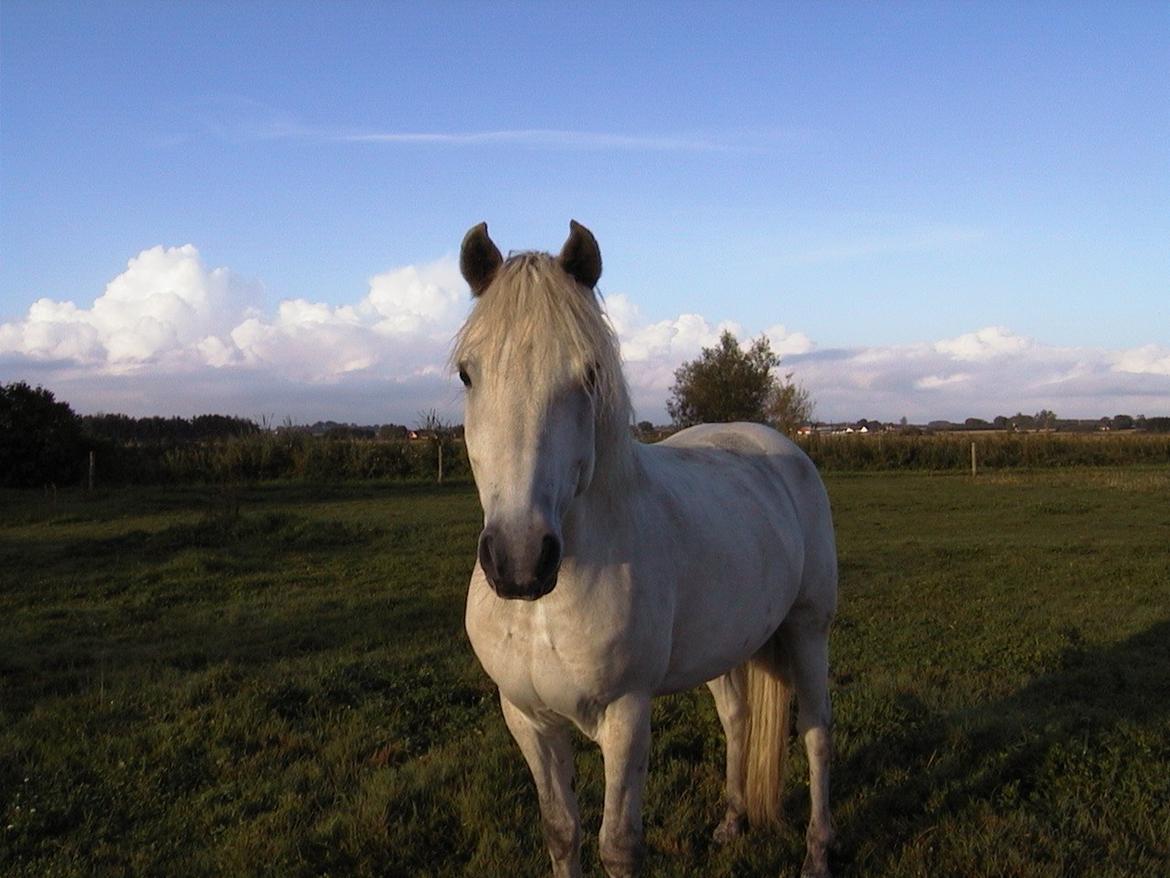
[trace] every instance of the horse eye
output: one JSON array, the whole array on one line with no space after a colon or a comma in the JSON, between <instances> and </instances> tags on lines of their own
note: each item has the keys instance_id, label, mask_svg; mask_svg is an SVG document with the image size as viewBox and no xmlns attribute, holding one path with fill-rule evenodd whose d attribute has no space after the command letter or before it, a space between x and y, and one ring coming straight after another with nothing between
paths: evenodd
<instances>
[{"instance_id":1,"label":"horse eye","mask_svg":"<svg viewBox=\"0 0 1170 878\"><path fill-rule=\"evenodd\" d=\"M459 378L466 388L471 386L471 379L464 367L460 367L458 371Z\"/></svg>"}]
</instances>

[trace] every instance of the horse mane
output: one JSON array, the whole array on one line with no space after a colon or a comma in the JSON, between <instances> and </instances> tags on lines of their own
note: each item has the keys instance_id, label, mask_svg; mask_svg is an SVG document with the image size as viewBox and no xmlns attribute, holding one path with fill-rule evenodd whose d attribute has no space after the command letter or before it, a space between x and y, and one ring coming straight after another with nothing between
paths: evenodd
<instances>
[{"instance_id":1,"label":"horse mane","mask_svg":"<svg viewBox=\"0 0 1170 878\"><path fill-rule=\"evenodd\" d=\"M621 363L619 341L595 291L586 291L548 253L527 251L510 254L485 292L477 298L473 311L456 336L450 364L454 365L473 360L523 379L525 392L535 400L546 400L568 380L583 380L590 375L597 423L599 465L605 453L631 447L632 409Z\"/></svg>"}]
</instances>

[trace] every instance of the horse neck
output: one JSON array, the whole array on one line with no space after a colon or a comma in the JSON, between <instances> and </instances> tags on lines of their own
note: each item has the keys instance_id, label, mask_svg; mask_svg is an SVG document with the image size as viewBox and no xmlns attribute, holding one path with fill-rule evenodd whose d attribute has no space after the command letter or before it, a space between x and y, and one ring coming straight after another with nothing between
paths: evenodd
<instances>
[{"instance_id":1,"label":"horse neck","mask_svg":"<svg viewBox=\"0 0 1170 878\"><path fill-rule=\"evenodd\" d=\"M619 501L629 493L637 466L634 441L627 428L614 428L607 431L610 435L599 434L595 460L594 477L589 490L596 489L610 501Z\"/></svg>"},{"instance_id":2,"label":"horse neck","mask_svg":"<svg viewBox=\"0 0 1170 878\"><path fill-rule=\"evenodd\" d=\"M570 508L570 522L566 532L567 547L570 551L577 528L596 528L601 521L607 528L624 519L630 496L639 478L640 466L636 444L627 426L620 423L598 424L597 440L593 477L588 488L576 499Z\"/></svg>"}]
</instances>

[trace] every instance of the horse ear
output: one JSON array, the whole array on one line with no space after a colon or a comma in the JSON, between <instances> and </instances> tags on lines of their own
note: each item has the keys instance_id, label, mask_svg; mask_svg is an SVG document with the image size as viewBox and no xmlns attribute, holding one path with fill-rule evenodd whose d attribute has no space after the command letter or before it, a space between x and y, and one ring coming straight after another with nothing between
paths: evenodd
<instances>
[{"instance_id":1,"label":"horse ear","mask_svg":"<svg viewBox=\"0 0 1170 878\"><path fill-rule=\"evenodd\" d=\"M478 297L487 289L503 261L501 253L488 235L486 222L482 222L469 230L462 241L460 257L460 272L469 285L473 295Z\"/></svg>"},{"instance_id":2,"label":"horse ear","mask_svg":"<svg viewBox=\"0 0 1170 878\"><path fill-rule=\"evenodd\" d=\"M602 262L599 246L592 233L584 226L574 220L570 220L570 234L558 257L558 262L565 271L588 289L594 288L602 272Z\"/></svg>"}]
</instances>

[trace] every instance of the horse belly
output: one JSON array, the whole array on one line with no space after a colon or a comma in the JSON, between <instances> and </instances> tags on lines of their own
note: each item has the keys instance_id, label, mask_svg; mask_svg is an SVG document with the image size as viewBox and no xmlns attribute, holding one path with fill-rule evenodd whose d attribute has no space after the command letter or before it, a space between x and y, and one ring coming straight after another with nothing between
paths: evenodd
<instances>
[{"instance_id":1,"label":"horse belly","mask_svg":"<svg viewBox=\"0 0 1170 878\"><path fill-rule=\"evenodd\" d=\"M734 570L729 570L727 579L721 580L726 589L714 589L721 594L695 595L704 584L696 583L690 600L681 595L678 615L675 621L670 665L662 686L664 692L686 689L720 676L750 658L780 626L795 601L797 589L769 576L761 576L757 570L738 578Z\"/></svg>"},{"instance_id":2,"label":"horse belly","mask_svg":"<svg viewBox=\"0 0 1170 878\"><path fill-rule=\"evenodd\" d=\"M663 692L687 688L717 677L751 657L781 624L798 596L805 559L803 533L791 497L778 483L778 474L764 471L759 461L737 466L738 461L725 461L721 474L723 478L656 505L669 515L654 531L661 542L657 552L671 556L675 602L670 665L661 686Z\"/></svg>"}]
</instances>

